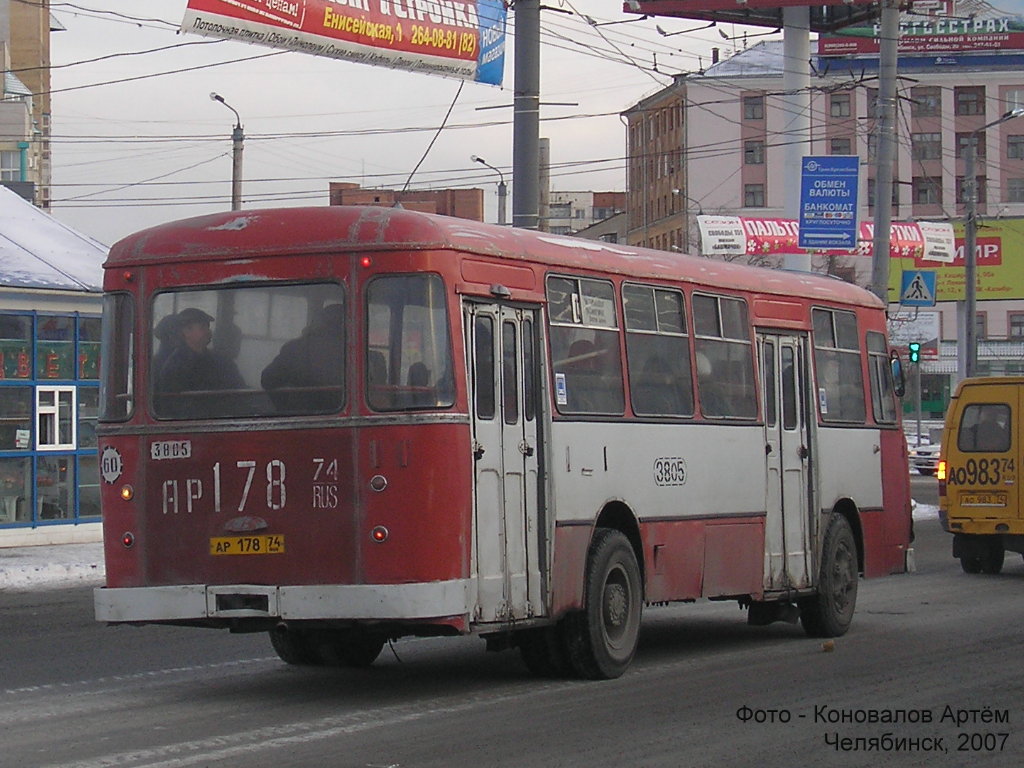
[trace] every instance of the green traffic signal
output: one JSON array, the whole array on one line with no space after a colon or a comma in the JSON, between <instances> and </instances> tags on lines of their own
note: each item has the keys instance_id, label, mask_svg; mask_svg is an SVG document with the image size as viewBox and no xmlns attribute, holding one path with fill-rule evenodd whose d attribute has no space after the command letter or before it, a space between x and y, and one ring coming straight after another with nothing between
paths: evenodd
<instances>
[{"instance_id":1,"label":"green traffic signal","mask_svg":"<svg viewBox=\"0 0 1024 768\"><path fill-rule=\"evenodd\" d=\"M921 344L918 342L910 342L908 346L909 350L909 361L913 363L918 363L920 359L920 352Z\"/></svg>"}]
</instances>

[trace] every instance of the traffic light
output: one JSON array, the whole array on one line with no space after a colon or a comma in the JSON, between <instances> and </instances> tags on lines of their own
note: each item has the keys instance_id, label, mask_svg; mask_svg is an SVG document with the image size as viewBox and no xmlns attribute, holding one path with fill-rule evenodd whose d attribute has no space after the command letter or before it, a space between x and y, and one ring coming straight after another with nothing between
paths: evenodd
<instances>
[{"instance_id":1,"label":"traffic light","mask_svg":"<svg viewBox=\"0 0 1024 768\"><path fill-rule=\"evenodd\" d=\"M913 363L918 363L920 359L920 352L921 344L918 342L910 342L908 346L909 350L909 361Z\"/></svg>"}]
</instances>

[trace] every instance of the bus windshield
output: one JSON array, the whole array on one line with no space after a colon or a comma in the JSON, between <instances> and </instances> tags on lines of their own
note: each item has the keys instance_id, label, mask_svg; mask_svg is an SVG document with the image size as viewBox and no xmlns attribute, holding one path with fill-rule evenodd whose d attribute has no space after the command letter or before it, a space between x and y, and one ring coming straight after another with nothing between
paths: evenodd
<instances>
[{"instance_id":1,"label":"bus windshield","mask_svg":"<svg viewBox=\"0 0 1024 768\"><path fill-rule=\"evenodd\" d=\"M318 414L338 411L345 404L345 301L342 286L332 283L253 286L164 292L154 296L150 329L150 389L153 414L159 418L186 419L256 416Z\"/></svg>"}]
</instances>

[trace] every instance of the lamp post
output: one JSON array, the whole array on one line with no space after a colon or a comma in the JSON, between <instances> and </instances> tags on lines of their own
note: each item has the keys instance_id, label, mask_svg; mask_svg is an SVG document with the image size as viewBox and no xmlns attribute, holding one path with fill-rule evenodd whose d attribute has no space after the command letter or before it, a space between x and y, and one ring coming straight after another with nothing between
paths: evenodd
<instances>
[{"instance_id":1,"label":"lamp post","mask_svg":"<svg viewBox=\"0 0 1024 768\"><path fill-rule=\"evenodd\" d=\"M978 134L986 129L1024 115L1024 108L1018 107L1005 113L995 120L984 125L970 133L965 147L963 196L965 205L965 227L964 248L965 270L965 299L958 304L958 378L962 380L975 375L977 364L976 283L977 210L976 149Z\"/></svg>"},{"instance_id":2,"label":"lamp post","mask_svg":"<svg viewBox=\"0 0 1024 768\"><path fill-rule=\"evenodd\" d=\"M683 218L681 230L681 234L682 248L683 252L689 252L690 244L690 211L688 203L692 202L696 204L698 217L704 214L700 202L686 194L683 189L673 188L671 191L673 196L679 197L683 199Z\"/></svg>"},{"instance_id":3,"label":"lamp post","mask_svg":"<svg viewBox=\"0 0 1024 768\"><path fill-rule=\"evenodd\" d=\"M471 155L471 161L476 162L494 171L499 175L498 192L498 224L503 226L507 224L506 213L507 188L503 173L497 168L489 164L482 158L475 155Z\"/></svg>"},{"instance_id":4,"label":"lamp post","mask_svg":"<svg viewBox=\"0 0 1024 768\"><path fill-rule=\"evenodd\" d=\"M224 98L215 92L210 92L211 100L219 102L232 111L237 119L232 132L232 177L231 210L239 210L241 206L242 155L243 149L244 135L239 114Z\"/></svg>"}]
</instances>

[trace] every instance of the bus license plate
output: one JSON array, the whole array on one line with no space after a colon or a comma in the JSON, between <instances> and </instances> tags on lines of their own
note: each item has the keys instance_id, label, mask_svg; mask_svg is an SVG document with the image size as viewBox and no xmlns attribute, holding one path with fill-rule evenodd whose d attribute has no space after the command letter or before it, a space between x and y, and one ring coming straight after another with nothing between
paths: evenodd
<instances>
[{"instance_id":1,"label":"bus license plate","mask_svg":"<svg viewBox=\"0 0 1024 768\"><path fill-rule=\"evenodd\" d=\"M250 555L283 554L285 550L285 541L283 535L262 535L254 536L216 537L210 539L210 555Z\"/></svg>"},{"instance_id":2,"label":"bus license plate","mask_svg":"<svg viewBox=\"0 0 1024 768\"><path fill-rule=\"evenodd\" d=\"M959 496L961 505L969 506L988 507L1007 507L1007 494L996 492L982 492L980 493L963 493Z\"/></svg>"}]
</instances>

